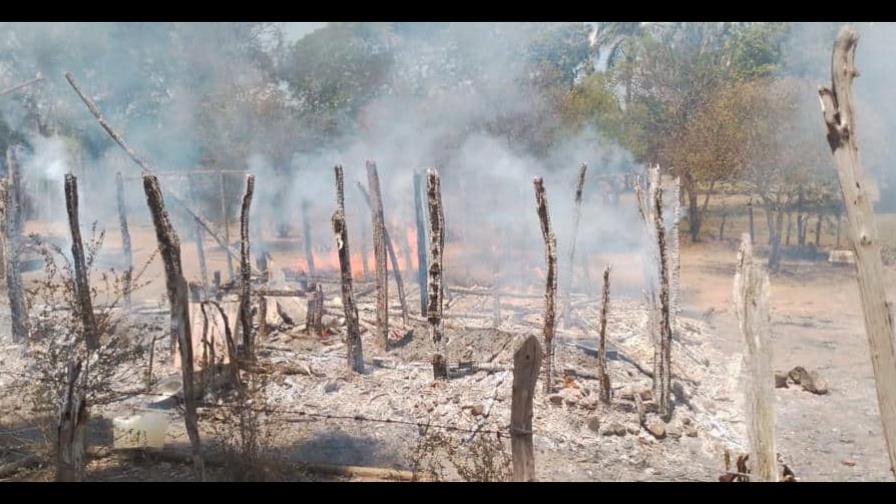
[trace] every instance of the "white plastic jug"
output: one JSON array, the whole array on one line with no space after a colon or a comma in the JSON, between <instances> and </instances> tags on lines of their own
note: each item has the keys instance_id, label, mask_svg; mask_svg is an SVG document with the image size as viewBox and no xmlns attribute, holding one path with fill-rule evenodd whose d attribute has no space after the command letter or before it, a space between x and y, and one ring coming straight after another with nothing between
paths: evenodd
<instances>
[{"instance_id":1,"label":"white plastic jug","mask_svg":"<svg viewBox=\"0 0 896 504\"><path fill-rule=\"evenodd\" d=\"M168 418L164 413L153 411L146 411L127 417L113 418L113 433L114 437L113 448L118 449L147 448L163 449L168 425Z\"/></svg>"}]
</instances>

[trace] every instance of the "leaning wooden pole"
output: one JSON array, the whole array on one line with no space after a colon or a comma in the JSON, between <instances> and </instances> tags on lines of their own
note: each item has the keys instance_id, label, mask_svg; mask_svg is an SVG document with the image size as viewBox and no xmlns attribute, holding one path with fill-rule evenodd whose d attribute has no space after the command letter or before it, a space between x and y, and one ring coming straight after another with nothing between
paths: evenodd
<instances>
[{"instance_id":1,"label":"leaning wooden pole","mask_svg":"<svg viewBox=\"0 0 896 504\"><path fill-rule=\"evenodd\" d=\"M372 219L376 283L376 305L377 339L384 348L388 348L388 272L384 217L381 192L377 170L375 163L368 161L366 164L368 179L373 204Z\"/></svg>"},{"instance_id":2,"label":"leaning wooden pole","mask_svg":"<svg viewBox=\"0 0 896 504\"><path fill-rule=\"evenodd\" d=\"M429 219L427 234L429 238L427 306L427 318L429 325L429 331L434 347L432 362L434 379L448 379L448 370L447 355L443 333L442 320L444 291L443 282L444 217L441 194L439 173L434 169L428 169L427 174L427 183L426 187Z\"/></svg>"},{"instance_id":3,"label":"leaning wooden pole","mask_svg":"<svg viewBox=\"0 0 896 504\"><path fill-rule=\"evenodd\" d=\"M581 216L581 208L587 165L582 163L578 173L574 203L574 218L569 257L568 265L566 269L566 277L564 280L564 287L562 290L564 300L562 304L563 308L563 314L562 318L566 319L570 311L570 300L576 252L577 237Z\"/></svg>"},{"instance_id":4,"label":"leaning wooden pole","mask_svg":"<svg viewBox=\"0 0 896 504\"><path fill-rule=\"evenodd\" d=\"M363 352L361 340L358 313L353 294L351 259L346 222L344 211L344 179L342 166L337 165L334 169L335 173L337 197L337 209L332 218L332 223L339 258L341 278L342 301L346 322L346 337L347 359L349 370L360 374L364 371L363 360Z\"/></svg>"},{"instance_id":5,"label":"leaning wooden pole","mask_svg":"<svg viewBox=\"0 0 896 504\"><path fill-rule=\"evenodd\" d=\"M311 205L309 200L303 199L301 204L304 253L306 261L307 271L306 272L309 282L313 281L316 274L313 253L311 230L309 215Z\"/></svg>"},{"instance_id":6,"label":"leaning wooden pole","mask_svg":"<svg viewBox=\"0 0 896 504\"><path fill-rule=\"evenodd\" d=\"M759 261L754 261L749 234L745 232L738 255L734 283L735 310L746 346L745 359L749 377L745 399L748 437L750 442L750 460L753 466L751 478L760 481L777 481L775 435L774 393L775 381L772 365L769 307L769 276Z\"/></svg>"},{"instance_id":7,"label":"leaning wooden pole","mask_svg":"<svg viewBox=\"0 0 896 504\"><path fill-rule=\"evenodd\" d=\"M423 201L422 175L419 171L414 171L413 180L416 230L417 254L417 273L418 287L420 294L421 316L426 316L427 308L427 301L426 297L427 287L427 246L425 216L425 207Z\"/></svg>"},{"instance_id":8,"label":"leaning wooden pole","mask_svg":"<svg viewBox=\"0 0 896 504\"><path fill-rule=\"evenodd\" d=\"M75 290L78 306L79 316L81 321L83 337L88 350L96 350L99 346L99 340L93 308L86 261L79 225L77 178L71 174L66 174L64 180L64 188L67 212L72 242L71 248L74 266L75 279Z\"/></svg>"},{"instance_id":9,"label":"leaning wooden pole","mask_svg":"<svg viewBox=\"0 0 896 504\"><path fill-rule=\"evenodd\" d=\"M116 172L116 181L117 205L119 218L119 222L122 244L122 251L125 261L124 281L125 279L124 294L124 306L129 309L131 305L131 298L133 267L133 257L131 241L127 220L127 210L125 197L123 180L121 172Z\"/></svg>"},{"instance_id":10,"label":"leaning wooden pole","mask_svg":"<svg viewBox=\"0 0 896 504\"><path fill-rule=\"evenodd\" d=\"M389 258L392 266L392 270L397 286L398 295L402 312L403 325L407 327L409 325L408 310L403 282L396 253L394 249L393 243L387 228L383 227L383 232ZM375 211L370 197L366 190L359 181L357 185L367 205L371 212Z\"/></svg>"},{"instance_id":11,"label":"leaning wooden pole","mask_svg":"<svg viewBox=\"0 0 896 504\"><path fill-rule=\"evenodd\" d=\"M892 307L886 298L880 245L871 202L865 182L856 139L856 123L852 87L853 80L858 74L854 64L855 51L858 41L858 33L851 27L847 26L841 29L833 48L831 69L832 77L832 88L819 87L819 91L828 140L835 161L847 218L849 238L856 257L857 277L876 385L879 409L892 470L896 477L896 359Z\"/></svg>"},{"instance_id":12,"label":"leaning wooden pole","mask_svg":"<svg viewBox=\"0 0 896 504\"><path fill-rule=\"evenodd\" d=\"M156 233L160 254L164 264L167 294L169 299L172 335L177 341L180 354L183 396L185 413L185 426L191 444L193 464L200 479L205 480L204 467L201 451L194 386L192 341L187 283L183 275L179 237L172 226L167 213L157 177L153 175L144 175L144 189Z\"/></svg>"},{"instance_id":13,"label":"leaning wooden pole","mask_svg":"<svg viewBox=\"0 0 896 504\"><path fill-rule=\"evenodd\" d=\"M240 291L239 322L245 358L251 360L254 354L253 349L253 341L251 317L251 280L249 226L249 215L254 189L255 175L247 175L245 191L242 201L240 219L241 241L240 266Z\"/></svg>"},{"instance_id":14,"label":"leaning wooden pole","mask_svg":"<svg viewBox=\"0 0 896 504\"><path fill-rule=\"evenodd\" d=\"M598 379L600 384L599 395L600 400L605 404L609 405L611 400L611 385L608 371L606 345L608 312L610 299L610 277L611 269L608 264L603 271L603 278L602 301L600 312L599 325L598 360Z\"/></svg>"},{"instance_id":15,"label":"leaning wooden pole","mask_svg":"<svg viewBox=\"0 0 896 504\"><path fill-rule=\"evenodd\" d=\"M23 342L28 338L29 330L28 312L21 272L20 256L22 244L23 222L23 215L20 180L21 176L15 152L15 146L10 146L7 150L7 179L5 197L5 213L4 211L6 237L5 242L6 278L10 309L13 342Z\"/></svg>"},{"instance_id":16,"label":"leaning wooden pole","mask_svg":"<svg viewBox=\"0 0 896 504\"><path fill-rule=\"evenodd\" d=\"M553 342L555 331L555 302L557 287L556 262L557 258L556 251L556 238L551 228L550 220L542 177L535 177L533 181L535 192L537 213L539 217L545 246L546 277L544 321L543 334L546 360L544 389L546 394L550 394L552 390L553 353Z\"/></svg>"}]
</instances>

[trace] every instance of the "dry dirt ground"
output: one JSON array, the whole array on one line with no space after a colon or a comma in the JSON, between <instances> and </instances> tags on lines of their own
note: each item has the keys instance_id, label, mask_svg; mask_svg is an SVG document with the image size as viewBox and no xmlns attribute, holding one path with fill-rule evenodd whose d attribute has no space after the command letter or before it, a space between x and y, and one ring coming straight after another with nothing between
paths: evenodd
<instances>
[{"instance_id":1,"label":"dry dirt ground","mask_svg":"<svg viewBox=\"0 0 896 504\"><path fill-rule=\"evenodd\" d=\"M609 361L615 400L611 409L596 404L597 381L586 377L560 378L560 397L554 402L538 389L535 401L534 435L538 478L542 480L715 481L724 471L724 451L745 451L740 370L743 345L730 304L736 244L709 241L685 245L682 250L680 338L673 348L673 382L678 384L676 413L661 439L639 426L631 392L649 387L650 380L631 361L650 369L652 351L641 330L645 315L637 297L638 259L621 255L592 258L591 276L609 261L618 273L610 315L609 340L625 358ZM381 351L366 330L363 337L368 373L352 378L344 372L344 347L336 333L318 337L288 326L272 333L260 355L271 368L299 365L308 372L272 373L265 392L264 407L277 410L266 429L279 457L298 462L364 465L408 469L414 448L426 437L418 424L433 423L474 430L505 430L509 416L510 372L500 366L510 366L513 343L524 334L539 334L539 299L523 302L521 316L506 308L500 328L491 328L489 318L446 324L450 359L492 363L496 370L468 373L445 384L433 384L428 363L429 346L424 323L413 322L411 342L388 352ZM775 369L786 371L797 365L818 370L830 385L828 395L814 395L795 387L776 390L778 450L800 480L891 480L878 414L873 381L853 271L819 262L785 262L784 273L772 277L772 313ZM92 461L88 466L88 480L187 480L192 477L188 466L172 462L138 461L115 456ZM563 331L557 353L557 368L594 372L593 359L574 347L580 338L593 339L597 304L584 302L577 311L584 323L570 323ZM136 396L94 414L107 429L96 428L95 439L109 443L109 418L157 403L159 396ZM147 269L147 278L156 279L138 295L141 302L159 305L164 288L158 260ZM134 225L135 263L141 265L155 247L150 227ZM448 311L492 313L489 297L459 296ZM187 447L178 410L167 408L171 421L168 443L182 449ZM279 251L272 247L276 267L298 263L301 247L297 242ZM23 412L23 397L9 392L16 383L0 376L1 402ZM99 263L113 264L120 245L114 228L109 231ZM0 417L0 449L15 439L22 424ZM209 270L226 271L224 257L208 239ZM315 417L306 413L410 421L413 425ZM2 339L2 369L18 366L7 333ZM327 314L340 315L335 284L326 286ZM186 272L196 271L194 246L186 240L182 248ZM9 479L44 480L53 477L47 469L21 472ZM370 295L361 300L361 319L373 320ZM160 333L166 325L166 314L146 323ZM157 377L177 377L176 369L161 364ZM209 479L229 479L228 472L210 467ZM216 414L211 406L202 412L207 425ZM328 479L299 472L289 479ZM409 306L417 305L416 288L409 287ZM8 328L8 312L4 295L2 328ZM446 478L459 478L449 465ZM464 440L470 433L459 432L454 438ZM4 452L0 465L10 458Z\"/></svg>"}]
</instances>

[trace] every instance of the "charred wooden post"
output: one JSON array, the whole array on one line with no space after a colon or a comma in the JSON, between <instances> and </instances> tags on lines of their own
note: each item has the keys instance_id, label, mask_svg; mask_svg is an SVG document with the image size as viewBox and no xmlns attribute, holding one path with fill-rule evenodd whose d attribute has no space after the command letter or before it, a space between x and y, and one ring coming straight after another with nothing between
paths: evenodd
<instances>
[{"instance_id":1,"label":"charred wooden post","mask_svg":"<svg viewBox=\"0 0 896 504\"><path fill-rule=\"evenodd\" d=\"M57 427L56 482L77 482L82 480L86 449L85 444L88 413L83 388L78 384L83 362L79 359L70 363L67 376L65 393L58 420Z\"/></svg>"},{"instance_id":2,"label":"charred wooden post","mask_svg":"<svg viewBox=\"0 0 896 504\"><path fill-rule=\"evenodd\" d=\"M421 316L426 316L428 303L426 298L427 286L427 248L425 216L425 209L423 201L422 174L418 171L414 172L413 179L415 211L417 253L417 273L418 287L420 294Z\"/></svg>"},{"instance_id":3,"label":"charred wooden post","mask_svg":"<svg viewBox=\"0 0 896 504\"><path fill-rule=\"evenodd\" d=\"M746 389L747 429L751 449L750 458L753 468L750 478L760 481L777 481L775 436L774 395L775 381L772 360L769 308L769 275L758 261L754 261L752 247L748 234L744 234L738 256L734 287L735 310L747 349L745 356L749 379Z\"/></svg>"},{"instance_id":4,"label":"charred wooden post","mask_svg":"<svg viewBox=\"0 0 896 504\"><path fill-rule=\"evenodd\" d=\"M556 238L551 228L550 219L542 177L535 177L533 181L535 191L537 212L539 217L545 246L546 278L544 325L543 332L546 359L545 372L545 394L552 393L553 351L553 342L555 331L555 302L557 287L556 262Z\"/></svg>"},{"instance_id":5,"label":"charred wooden post","mask_svg":"<svg viewBox=\"0 0 896 504\"><path fill-rule=\"evenodd\" d=\"M241 238L240 271L240 291L239 324L245 356L250 360L254 354L251 315L251 280L250 257L249 224L249 215L254 189L254 175L247 175L245 192L242 201L240 220Z\"/></svg>"},{"instance_id":6,"label":"charred wooden post","mask_svg":"<svg viewBox=\"0 0 896 504\"><path fill-rule=\"evenodd\" d=\"M384 226L383 233L385 242L389 258L392 266L392 270L397 286L398 293L402 314L403 323L406 327L409 325L408 312L403 281L401 275L399 265L391 237L387 229ZM362 194L363 198L371 212L375 212L374 208L369 195L360 182L358 182L357 186Z\"/></svg>"},{"instance_id":7,"label":"charred wooden post","mask_svg":"<svg viewBox=\"0 0 896 504\"><path fill-rule=\"evenodd\" d=\"M570 311L570 299L574 269L578 228L580 223L581 213L581 206L587 168L586 164L582 163L580 167L577 179L576 189L574 202L575 207L573 230L572 234L567 272L562 291L564 299L562 304L563 308L563 314L561 318L565 320L568 316Z\"/></svg>"},{"instance_id":8,"label":"charred wooden post","mask_svg":"<svg viewBox=\"0 0 896 504\"><path fill-rule=\"evenodd\" d=\"M654 371L654 395L656 399L660 415L667 421L671 416L672 405L671 398L671 355L672 333L670 309L670 297L668 248L666 242L666 231L663 223L662 208L662 197L663 191L661 187L657 187L654 193L653 210L652 215L654 222L657 244L657 257L659 289L658 309L657 313L658 333L655 340Z\"/></svg>"},{"instance_id":9,"label":"charred wooden post","mask_svg":"<svg viewBox=\"0 0 896 504\"><path fill-rule=\"evenodd\" d=\"M304 252L307 268L307 274L309 281L313 281L316 274L313 253L311 230L309 217L310 207L310 201L303 199L302 202L302 225L304 241Z\"/></svg>"},{"instance_id":10,"label":"charred wooden post","mask_svg":"<svg viewBox=\"0 0 896 504\"><path fill-rule=\"evenodd\" d=\"M202 227L197 221L194 228L194 239L196 243L197 253L200 271L200 279L204 298L209 297L209 287L208 274L204 249L204 235ZM198 197L193 178L189 178L189 191L193 201L198 201Z\"/></svg>"},{"instance_id":11,"label":"charred wooden post","mask_svg":"<svg viewBox=\"0 0 896 504\"><path fill-rule=\"evenodd\" d=\"M368 177L368 185L370 189L373 204L372 219L376 282L376 302L377 338L383 348L388 348L388 276L385 228L382 200L378 175L375 163L367 161L366 165Z\"/></svg>"},{"instance_id":12,"label":"charred wooden post","mask_svg":"<svg viewBox=\"0 0 896 504\"><path fill-rule=\"evenodd\" d=\"M7 176L5 206L5 226L6 234L4 255L6 262L6 276L11 318L12 336L14 342L24 342L28 337L30 327L24 288L21 273L20 256L22 244L23 222L23 213L19 165L15 153L15 146L10 146L7 151Z\"/></svg>"},{"instance_id":13,"label":"charred wooden post","mask_svg":"<svg viewBox=\"0 0 896 504\"><path fill-rule=\"evenodd\" d=\"M133 276L133 258L131 242L127 219L127 210L125 200L123 179L121 172L116 172L116 182L117 204L121 237L122 241L122 250L125 260L125 265L124 278L125 282L124 303L126 308L130 308L131 304L132 274Z\"/></svg>"},{"instance_id":14,"label":"charred wooden post","mask_svg":"<svg viewBox=\"0 0 896 504\"><path fill-rule=\"evenodd\" d=\"M185 426L191 444L194 467L200 479L205 480L204 467L201 451L196 408L196 395L194 389L192 339L189 315L189 303L187 295L187 283L183 275L180 244L179 238L172 226L167 213L157 177L153 175L144 175L144 189L152 216L160 253L165 269L167 295L169 299L172 337L177 341L180 354L183 394L185 413Z\"/></svg>"},{"instance_id":15,"label":"charred wooden post","mask_svg":"<svg viewBox=\"0 0 896 504\"><path fill-rule=\"evenodd\" d=\"M312 287L311 293L307 301L306 331L310 334L320 335L323 329L322 319L324 308L324 299L321 284L314 283Z\"/></svg>"},{"instance_id":16,"label":"charred wooden post","mask_svg":"<svg viewBox=\"0 0 896 504\"><path fill-rule=\"evenodd\" d=\"M222 216L222 223L225 243L229 246L230 242L230 225L224 181L224 176L223 172L219 172L218 176L219 190L220 209ZM227 247L224 247L226 256L229 279L230 283L235 281L235 274L233 264L233 259Z\"/></svg>"},{"instance_id":17,"label":"charred wooden post","mask_svg":"<svg viewBox=\"0 0 896 504\"><path fill-rule=\"evenodd\" d=\"M99 346L99 338L94 314L88 277L88 273L79 224L77 178L71 174L66 174L64 180L66 205L72 241L71 247L75 274L75 288L78 305L79 316L81 321L84 340L88 350L96 350Z\"/></svg>"},{"instance_id":18,"label":"charred wooden post","mask_svg":"<svg viewBox=\"0 0 896 504\"><path fill-rule=\"evenodd\" d=\"M543 355L541 346L534 335L529 335L517 349L514 354L514 360L510 423L513 475L513 481L523 482L535 480L534 454L532 424L535 389Z\"/></svg>"},{"instance_id":19,"label":"charred wooden post","mask_svg":"<svg viewBox=\"0 0 896 504\"><path fill-rule=\"evenodd\" d=\"M448 379L448 371L447 354L443 335L442 318L444 292L443 285L444 216L443 212L439 173L434 169L428 169L427 174L427 200L428 204L429 226L427 234L429 238L428 274L427 309L427 318L429 325L429 332L434 345L434 351L432 360L434 379Z\"/></svg>"},{"instance_id":20,"label":"charred wooden post","mask_svg":"<svg viewBox=\"0 0 896 504\"><path fill-rule=\"evenodd\" d=\"M610 404L611 396L610 397L611 385L608 371L606 345L607 321L610 298L610 275L611 269L609 265L604 268L603 275L602 302L600 311L599 326L598 359L598 379L600 383L599 398L605 404Z\"/></svg>"},{"instance_id":21,"label":"charred wooden post","mask_svg":"<svg viewBox=\"0 0 896 504\"><path fill-rule=\"evenodd\" d=\"M335 172L338 207L332 218L332 223L340 265L342 301L346 322L346 342L348 367L352 372L362 373L364 369L363 362L363 353L360 335L358 312L354 300L352 284L352 277L351 258L344 209L344 185L343 170L341 166L335 166Z\"/></svg>"},{"instance_id":22,"label":"charred wooden post","mask_svg":"<svg viewBox=\"0 0 896 504\"><path fill-rule=\"evenodd\" d=\"M876 387L881 420L892 470L896 476L896 354L892 310L892 305L886 298L882 260L873 210L861 166L856 136L856 123L852 87L852 81L858 74L854 64L855 51L859 36L852 27L846 26L840 30L832 53L832 88L819 88L823 115L827 128L827 137L837 169L848 226L849 240L855 254L857 276Z\"/></svg>"}]
</instances>

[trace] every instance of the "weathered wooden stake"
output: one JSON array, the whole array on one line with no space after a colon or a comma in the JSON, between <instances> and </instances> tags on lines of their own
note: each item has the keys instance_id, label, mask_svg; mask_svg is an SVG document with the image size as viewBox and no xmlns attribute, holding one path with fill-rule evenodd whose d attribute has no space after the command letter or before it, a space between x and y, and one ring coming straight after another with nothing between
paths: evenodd
<instances>
[{"instance_id":1,"label":"weathered wooden stake","mask_svg":"<svg viewBox=\"0 0 896 504\"><path fill-rule=\"evenodd\" d=\"M133 258L131 242L127 221L127 210L125 200L123 179L121 172L116 172L116 182L117 204L121 237L122 241L122 250L125 260L125 265L124 278L125 282L124 303L126 309L129 309L131 305L131 297L133 266Z\"/></svg>"},{"instance_id":2,"label":"weathered wooden stake","mask_svg":"<svg viewBox=\"0 0 896 504\"><path fill-rule=\"evenodd\" d=\"M28 337L30 324L28 318L28 313L21 273L20 256L22 244L23 222L23 213L19 165L16 158L15 146L10 146L7 150L7 175L5 209L6 251L5 249L7 287L10 307L12 334L14 342L24 342Z\"/></svg>"},{"instance_id":3,"label":"weathered wooden stake","mask_svg":"<svg viewBox=\"0 0 896 504\"><path fill-rule=\"evenodd\" d=\"M250 257L249 224L249 214L254 188L255 175L246 175L246 187L242 202L240 219L241 239L240 270L240 294L239 321L245 357L251 360L254 354L251 315L251 280Z\"/></svg>"},{"instance_id":4,"label":"weathered wooden stake","mask_svg":"<svg viewBox=\"0 0 896 504\"><path fill-rule=\"evenodd\" d=\"M313 284L311 293L307 301L306 330L309 334L319 335L323 329L322 319L324 308L324 299L322 289L320 284Z\"/></svg>"},{"instance_id":5,"label":"weathered wooden stake","mask_svg":"<svg viewBox=\"0 0 896 504\"><path fill-rule=\"evenodd\" d=\"M313 253L311 230L309 217L310 207L310 201L306 199L302 199L302 225L304 241L304 252L307 268L307 275L309 282L313 282L316 274Z\"/></svg>"},{"instance_id":6,"label":"weathered wooden stake","mask_svg":"<svg viewBox=\"0 0 896 504\"><path fill-rule=\"evenodd\" d=\"M230 242L230 225L228 209L226 197L223 172L219 172L218 180L219 184L219 196L222 218L222 222L224 234L224 240L229 248ZM227 247L223 247L226 256L229 279L230 283L235 281L235 273L233 265L233 259L228 248Z\"/></svg>"},{"instance_id":7,"label":"weathered wooden stake","mask_svg":"<svg viewBox=\"0 0 896 504\"><path fill-rule=\"evenodd\" d=\"M442 325L443 300L444 296L443 279L444 217L441 194L439 173L434 169L428 169L427 174L427 194L429 225L427 232L429 239L429 254L427 260L428 267L427 316L430 335L434 345L434 350L432 361L434 379L448 379L448 364Z\"/></svg>"},{"instance_id":8,"label":"weathered wooden stake","mask_svg":"<svg viewBox=\"0 0 896 504\"><path fill-rule=\"evenodd\" d=\"M561 318L565 320L568 316L570 311L570 298L574 273L575 256L576 250L577 236L581 215L581 206L587 166L585 163L582 163L579 170L576 187L575 198L575 208L573 230L572 234L567 272L562 291L564 299L562 303L563 309L563 314Z\"/></svg>"},{"instance_id":9,"label":"weathered wooden stake","mask_svg":"<svg viewBox=\"0 0 896 504\"><path fill-rule=\"evenodd\" d=\"M408 309L406 301L404 286L396 254L394 248L393 243L387 228L383 227L383 232L388 254L392 267L392 272L397 285L398 295L402 312L403 325L407 327L409 324L408 313ZM359 181L357 185L361 193L371 212L375 211L369 195L361 183Z\"/></svg>"},{"instance_id":10,"label":"weathered wooden stake","mask_svg":"<svg viewBox=\"0 0 896 504\"><path fill-rule=\"evenodd\" d=\"M734 286L735 310L747 349L745 356L749 379L746 389L747 429L751 448L750 459L753 466L751 478L760 481L777 481L775 437L774 388L774 372L772 368L772 357L769 310L769 277L761 263L754 261L749 234L744 233L739 251Z\"/></svg>"},{"instance_id":11,"label":"weathered wooden stake","mask_svg":"<svg viewBox=\"0 0 896 504\"><path fill-rule=\"evenodd\" d=\"M388 336L388 273L385 228L382 199L377 171L375 163L368 161L366 165L368 177L368 185L370 189L373 204L372 219L376 282L376 303L377 339L384 348L388 348L389 343Z\"/></svg>"},{"instance_id":12,"label":"weathered wooden stake","mask_svg":"<svg viewBox=\"0 0 896 504\"><path fill-rule=\"evenodd\" d=\"M545 307L543 334L546 358L545 373L545 382L544 389L546 394L550 394L552 390L553 353L553 341L555 330L555 302L557 287L556 262L556 239L551 227L543 181L541 177L535 177L533 181L535 191L537 211L540 221L542 233L545 245L545 260L547 268L546 276Z\"/></svg>"},{"instance_id":13,"label":"weathered wooden stake","mask_svg":"<svg viewBox=\"0 0 896 504\"><path fill-rule=\"evenodd\" d=\"M659 288L659 293L657 319L658 333L655 341L654 372L654 395L656 399L660 416L667 420L671 417L672 410L671 393L671 355L672 333L670 309L670 283L668 250L666 242L666 230L663 222L662 207L662 188L657 186L654 193L653 214L657 244L657 257Z\"/></svg>"},{"instance_id":14,"label":"weathered wooden stake","mask_svg":"<svg viewBox=\"0 0 896 504\"><path fill-rule=\"evenodd\" d=\"M66 174L64 180L65 198L72 242L71 248L73 258L75 277L75 288L84 339L88 350L96 350L99 346L99 338L93 309L86 262L79 225L77 178L71 174Z\"/></svg>"},{"instance_id":15,"label":"weathered wooden stake","mask_svg":"<svg viewBox=\"0 0 896 504\"><path fill-rule=\"evenodd\" d=\"M856 139L856 123L853 100L852 82L858 73L853 63L859 34L852 28L847 26L841 29L833 48L832 61L832 88L819 87L823 116L828 129L827 137L836 165L847 218L850 241L856 257L857 276L876 385L880 415L892 470L896 477L896 355L892 305L886 298L882 260L872 206L865 184Z\"/></svg>"},{"instance_id":16,"label":"weathered wooden stake","mask_svg":"<svg viewBox=\"0 0 896 504\"><path fill-rule=\"evenodd\" d=\"M352 284L352 271L347 229L344 212L344 187L343 170L341 166L335 166L335 171L338 207L332 218L332 224L334 232L340 265L342 296L342 301L346 322L346 332L347 361L350 370L359 373L364 372L363 356L357 308L354 302Z\"/></svg>"},{"instance_id":17,"label":"weathered wooden stake","mask_svg":"<svg viewBox=\"0 0 896 504\"><path fill-rule=\"evenodd\" d=\"M78 384L83 362L79 359L69 364L65 394L58 420L57 431L56 482L77 482L82 480L86 450L85 444L88 413L83 388Z\"/></svg>"},{"instance_id":18,"label":"weathered wooden stake","mask_svg":"<svg viewBox=\"0 0 896 504\"><path fill-rule=\"evenodd\" d=\"M200 479L205 480L204 466L201 451L196 408L196 396L194 388L192 340L187 289L187 283L183 275L179 237L171 225L164 203L157 177L153 175L145 175L143 180L147 203L152 216L161 257L165 266L166 286L170 308L172 337L176 339L180 353L186 430L191 444L194 467Z\"/></svg>"},{"instance_id":19,"label":"weathered wooden stake","mask_svg":"<svg viewBox=\"0 0 896 504\"><path fill-rule=\"evenodd\" d=\"M530 335L522 343L514 353L514 361L511 406L511 420L510 424L513 473L513 481L524 482L535 480L535 471L532 422L533 414L533 403L537 378L540 370L543 353L538 340L534 335Z\"/></svg>"},{"instance_id":20,"label":"weathered wooden stake","mask_svg":"<svg viewBox=\"0 0 896 504\"><path fill-rule=\"evenodd\" d=\"M607 325L607 321L610 298L610 275L611 269L608 264L603 271L602 303L600 312L599 325L598 360L598 377L600 384L600 400L605 404L610 404L611 396L611 385L608 371L606 347Z\"/></svg>"},{"instance_id":21,"label":"weathered wooden stake","mask_svg":"<svg viewBox=\"0 0 896 504\"><path fill-rule=\"evenodd\" d=\"M425 216L425 207L423 201L422 174L419 171L415 171L413 179L415 210L416 233L417 249L417 274L418 286L420 294L421 316L427 316L427 301L426 297L427 287L427 248Z\"/></svg>"},{"instance_id":22,"label":"weathered wooden stake","mask_svg":"<svg viewBox=\"0 0 896 504\"><path fill-rule=\"evenodd\" d=\"M209 294L209 287L208 274L204 249L204 233L201 225L196 221L194 228L194 240L196 244L200 273L200 279L204 298L208 298ZM189 178L189 191L193 201L198 203L199 199L196 190L193 178Z\"/></svg>"}]
</instances>

